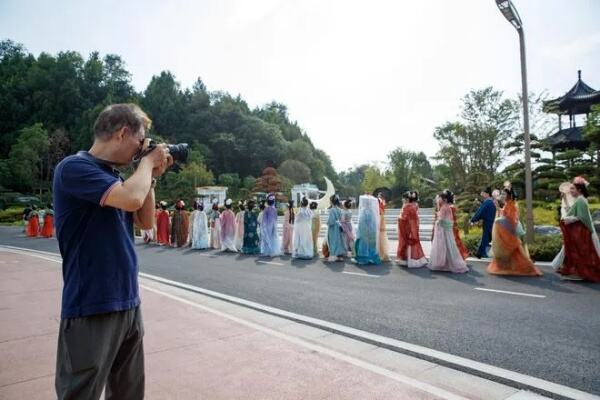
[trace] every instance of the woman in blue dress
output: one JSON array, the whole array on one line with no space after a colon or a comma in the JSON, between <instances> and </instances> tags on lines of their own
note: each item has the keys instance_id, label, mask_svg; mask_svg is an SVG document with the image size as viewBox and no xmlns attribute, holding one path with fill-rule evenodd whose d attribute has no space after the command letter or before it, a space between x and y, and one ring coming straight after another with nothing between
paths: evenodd
<instances>
[{"instance_id":1,"label":"woman in blue dress","mask_svg":"<svg viewBox=\"0 0 600 400\"><path fill-rule=\"evenodd\" d=\"M380 221L379 212L379 203L378 199L370 195L361 195L359 199L359 218L355 244L355 261L359 264L363 265L368 264L380 264L381 260L378 252L379 246L379 225Z\"/></svg>"},{"instance_id":2,"label":"woman in blue dress","mask_svg":"<svg viewBox=\"0 0 600 400\"><path fill-rule=\"evenodd\" d=\"M342 211L340 207L340 200L338 194L331 197L331 207L328 214L328 223L327 243L330 256L335 257L335 261L343 261L347 254L346 246L344 241L342 223L341 225L342 217Z\"/></svg>"}]
</instances>

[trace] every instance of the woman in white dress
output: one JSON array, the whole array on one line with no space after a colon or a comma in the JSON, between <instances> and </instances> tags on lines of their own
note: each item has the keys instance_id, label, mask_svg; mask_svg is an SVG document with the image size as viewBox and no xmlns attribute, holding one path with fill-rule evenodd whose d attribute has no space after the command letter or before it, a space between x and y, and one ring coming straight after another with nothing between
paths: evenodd
<instances>
[{"instance_id":1,"label":"woman in white dress","mask_svg":"<svg viewBox=\"0 0 600 400\"><path fill-rule=\"evenodd\" d=\"M295 222L293 226L293 251L292 255L294 258L305 259L312 259L314 255L313 239L312 232L312 223L313 213L308 207L309 201L305 197L301 201L301 207L298 213L295 217Z\"/></svg>"},{"instance_id":2,"label":"woman in white dress","mask_svg":"<svg viewBox=\"0 0 600 400\"><path fill-rule=\"evenodd\" d=\"M191 235L191 247L194 249L205 249L209 248L209 240L208 223L206 214L202 202L195 207L195 209L192 214L193 216L193 227Z\"/></svg>"}]
</instances>

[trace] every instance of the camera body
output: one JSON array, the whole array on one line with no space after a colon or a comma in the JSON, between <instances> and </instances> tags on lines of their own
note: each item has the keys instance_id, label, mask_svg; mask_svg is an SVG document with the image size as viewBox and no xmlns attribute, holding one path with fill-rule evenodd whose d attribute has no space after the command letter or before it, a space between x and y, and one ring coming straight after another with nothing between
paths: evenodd
<instances>
[{"instance_id":1,"label":"camera body","mask_svg":"<svg viewBox=\"0 0 600 400\"><path fill-rule=\"evenodd\" d=\"M167 148L174 162L186 163L189 153L189 145L186 143L180 143L178 144L167 144ZM146 152L152 151L157 145L157 144L153 139L149 139L148 146Z\"/></svg>"}]
</instances>

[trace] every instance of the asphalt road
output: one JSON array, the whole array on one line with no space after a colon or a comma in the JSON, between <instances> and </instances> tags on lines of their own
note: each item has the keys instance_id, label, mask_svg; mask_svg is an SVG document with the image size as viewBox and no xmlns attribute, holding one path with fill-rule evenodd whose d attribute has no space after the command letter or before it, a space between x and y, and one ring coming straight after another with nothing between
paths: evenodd
<instances>
[{"instance_id":1,"label":"asphalt road","mask_svg":"<svg viewBox=\"0 0 600 400\"><path fill-rule=\"evenodd\" d=\"M184 249L174 249L141 244L137 246L141 271L300 314L325 320L464 357L551 381L600 395L600 285L577 282L566 282L547 270L542 278L512 277L498 277L485 274L485 264L474 263L469 274L433 273L426 269L409 270L393 265L361 267L349 263L324 263L320 260L300 261L284 257L269 260L276 264L261 263L257 257ZM18 228L2 227L0 231L0 244L58 252L57 240L24 238ZM475 290L475 288L493 289L546 296L542 298ZM371 274L376 277L343 273Z\"/></svg>"}]
</instances>

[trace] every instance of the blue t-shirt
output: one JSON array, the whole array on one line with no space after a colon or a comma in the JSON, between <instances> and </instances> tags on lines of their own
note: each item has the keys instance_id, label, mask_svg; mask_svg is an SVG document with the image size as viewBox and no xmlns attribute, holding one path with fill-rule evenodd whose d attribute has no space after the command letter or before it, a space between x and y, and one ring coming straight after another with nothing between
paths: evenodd
<instances>
[{"instance_id":1,"label":"blue t-shirt","mask_svg":"<svg viewBox=\"0 0 600 400\"><path fill-rule=\"evenodd\" d=\"M72 318L117 311L127 310L138 306L140 302L137 277L138 267L134 244L132 213L104 205L105 200L112 189L123 181L118 171L106 163L81 150L76 154L65 158L55 167L53 187L56 233L63 262L62 266L64 286L62 296L62 318Z\"/></svg>"}]
</instances>

